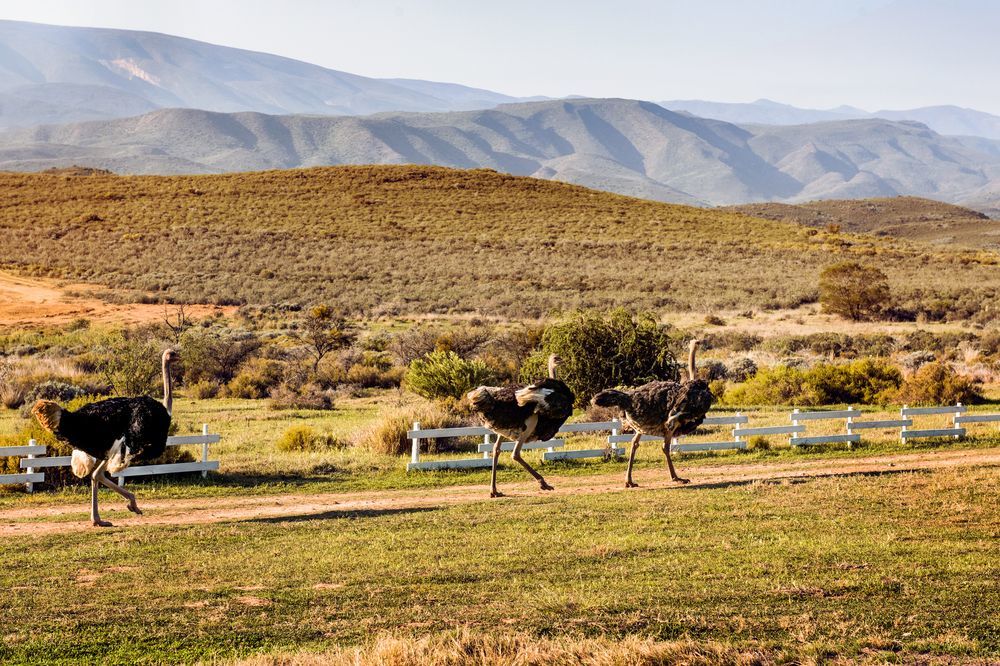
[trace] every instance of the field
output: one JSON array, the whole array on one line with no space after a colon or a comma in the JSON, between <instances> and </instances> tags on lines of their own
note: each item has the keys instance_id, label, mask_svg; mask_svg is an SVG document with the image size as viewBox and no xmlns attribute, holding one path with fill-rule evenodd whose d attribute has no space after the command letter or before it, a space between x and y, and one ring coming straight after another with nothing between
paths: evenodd
<instances>
[{"instance_id":1,"label":"field","mask_svg":"<svg viewBox=\"0 0 1000 666\"><path fill-rule=\"evenodd\" d=\"M646 489L625 493L567 493L542 497L520 485L510 499L377 508L343 508L201 524L138 525L104 532L62 532L0 540L3 562L0 630L4 663L92 659L108 663L149 663L290 653L298 660L325 650L344 658L344 646L419 651L420 641L440 641L434 657L409 663L440 663L456 644L447 632L462 629L457 642L471 651L451 663L481 663L475 655L484 642L487 663L504 656L504 645L533 643L550 658L562 650L577 651L592 660L628 637L636 651L680 655L694 663L863 660L933 663L983 663L1000 653L997 487L1000 476L995 466L718 483L682 489L666 488L651 470L637 476Z\"/></svg>"},{"instance_id":2,"label":"field","mask_svg":"<svg viewBox=\"0 0 1000 666\"><path fill-rule=\"evenodd\" d=\"M488 500L488 469L406 473L406 457L363 444L371 428L422 413L469 419L452 401L420 398L406 374L411 362L433 350L455 352L456 364L478 362L507 382L544 350L544 328L577 307L649 309L659 345L679 354L691 336L706 340L700 368L717 393L716 413L749 412L753 426L787 425L792 406L836 408L831 376L872 391L859 403L867 420L899 416L898 391L922 385L930 405L973 399L972 412L997 412L1000 335L996 329L999 255L985 244L962 248L918 238L853 234L877 229L872 219L839 230L811 219L767 220L734 212L667 205L491 172L386 165L195 177L120 177L104 173L0 174L0 399L0 440L23 445L28 424L17 409L41 386L68 396L112 393L124 374L148 379L137 389L159 392L156 358L165 346L180 346L178 434L198 432L204 422L223 439L211 448L219 473L128 481L146 515L128 515L119 497L101 492L102 514L117 527L95 531L87 519L88 489L78 483L31 494L0 487L0 663L491 664L987 664L1000 659L1000 438L995 423L970 426L968 438L900 442L898 430L866 431L862 445L789 448L787 435L751 439L749 450L682 455L675 459L688 487L669 483L658 446L643 445L636 462L638 489L625 490L622 459L542 463L537 450L525 454L557 489L545 494L504 454L498 481L507 498ZM816 278L824 265L847 257L880 266L890 277L892 321L845 321L819 309ZM311 305L321 300L345 314L352 339L313 365L305 332ZM772 403L746 390L755 375L793 383L814 372ZM305 451L281 450L278 439L296 426L311 429L324 444ZM891 217L925 205L893 200L882 212ZM567 447L603 448L604 438L576 436ZM420 459L476 456L467 440L463 452L427 452ZM844 429L841 421L809 424L811 436ZM949 426L948 415L921 418L920 428ZM697 432L694 441L729 435L723 430ZM102 365L102 355L122 359L121 366Z\"/></svg>"},{"instance_id":3,"label":"field","mask_svg":"<svg viewBox=\"0 0 1000 666\"><path fill-rule=\"evenodd\" d=\"M874 261L888 273L895 298L901 303L927 304L973 289L987 299L1000 285L996 252L927 247L893 239L853 235L752 218L735 213L655 203L548 181L508 176L485 170L464 171L430 167L383 166L326 168L199 177L142 177L0 174L0 267L23 274L106 285L105 298L129 302L179 301L188 303L273 305L331 301L356 315L471 313L483 316L538 317L569 308L622 306L663 311L794 307L816 301L818 273L834 257Z\"/></svg>"}]
</instances>

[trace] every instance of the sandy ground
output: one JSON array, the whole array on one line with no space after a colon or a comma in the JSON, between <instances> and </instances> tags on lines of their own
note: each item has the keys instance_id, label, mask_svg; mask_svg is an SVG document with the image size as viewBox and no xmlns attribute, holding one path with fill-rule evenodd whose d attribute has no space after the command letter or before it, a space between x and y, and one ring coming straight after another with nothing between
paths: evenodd
<instances>
[{"instance_id":1,"label":"sandy ground","mask_svg":"<svg viewBox=\"0 0 1000 666\"><path fill-rule=\"evenodd\" d=\"M112 322L122 324L137 324L161 320L164 315L164 306L152 304L112 304L104 302L87 294L101 287L85 284L64 284L49 280L17 276L0 270L0 327L9 327L65 324L77 318L85 318L98 322ZM223 308L207 305L185 306L187 316L202 318L219 310L228 313L235 311L234 307Z\"/></svg>"},{"instance_id":2,"label":"sandy ground","mask_svg":"<svg viewBox=\"0 0 1000 666\"><path fill-rule=\"evenodd\" d=\"M757 483L785 483L827 477L930 470L968 466L1000 466L1000 448L954 451L940 451L886 455L851 459L792 461L756 464L697 467L688 473L691 483L681 486L667 481L665 471L640 470L634 475L641 488L625 490L622 473L579 477L548 477L557 490L542 493L534 483L505 484L500 488L508 495L502 499L489 499L487 486L482 485L357 493L289 494L266 496L207 498L145 502L138 498L145 515L116 518L114 529L158 525L181 525L250 522L295 522L343 517L352 513L370 514L413 509L431 509L455 504L509 502L524 498L553 497L595 493L628 492L695 492L699 489ZM87 519L90 504L82 499L78 504L0 510L0 537L32 536L94 529ZM102 497L105 509L122 509L122 500Z\"/></svg>"}]
</instances>

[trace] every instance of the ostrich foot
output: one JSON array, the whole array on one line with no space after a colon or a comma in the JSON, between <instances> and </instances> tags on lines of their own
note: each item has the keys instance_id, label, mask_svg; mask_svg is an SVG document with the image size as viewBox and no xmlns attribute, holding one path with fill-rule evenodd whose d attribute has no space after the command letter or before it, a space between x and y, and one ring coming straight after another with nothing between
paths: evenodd
<instances>
[{"instance_id":1,"label":"ostrich foot","mask_svg":"<svg viewBox=\"0 0 1000 666\"><path fill-rule=\"evenodd\" d=\"M492 490L489 497L493 498L504 497L505 495L501 492L497 490Z\"/></svg>"},{"instance_id":2,"label":"ostrich foot","mask_svg":"<svg viewBox=\"0 0 1000 666\"><path fill-rule=\"evenodd\" d=\"M143 513L138 507L135 499L133 498L126 507L129 511L138 515L142 515Z\"/></svg>"},{"instance_id":3,"label":"ostrich foot","mask_svg":"<svg viewBox=\"0 0 1000 666\"><path fill-rule=\"evenodd\" d=\"M540 489L544 491L550 491L554 490L554 487L550 485L543 480L541 481L540 482Z\"/></svg>"},{"instance_id":4,"label":"ostrich foot","mask_svg":"<svg viewBox=\"0 0 1000 666\"><path fill-rule=\"evenodd\" d=\"M627 488L634 488L639 487L639 485L631 480L627 480L625 484L626 489Z\"/></svg>"},{"instance_id":5,"label":"ostrich foot","mask_svg":"<svg viewBox=\"0 0 1000 666\"><path fill-rule=\"evenodd\" d=\"M109 521L98 519L93 521L93 527L113 527L113 524Z\"/></svg>"},{"instance_id":6,"label":"ostrich foot","mask_svg":"<svg viewBox=\"0 0 1000 666\"><path fill-rule=\"evenodd\" d=\"M690 483L690 480L685 478L678 477L674 477L672 480L676 483L681 484L686 484Z\"/></svg>"}]
</instances>

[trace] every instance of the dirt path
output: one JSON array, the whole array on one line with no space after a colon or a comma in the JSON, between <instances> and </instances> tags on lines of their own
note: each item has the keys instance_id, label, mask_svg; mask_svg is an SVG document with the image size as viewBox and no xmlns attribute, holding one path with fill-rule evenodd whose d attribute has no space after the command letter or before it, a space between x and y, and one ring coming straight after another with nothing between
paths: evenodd
<instances>
[{"instance_id":1,"label":"dirt path","mask_svg":"<svg viewBox=\"0 0 1000 666\"><path fill-rule=\"evenodd\" d=\"M20 276L0 271L0 327L51 324L64 324L78 318L123 324L135 324L157 321L164 316L163 306L152 304L113 304L105 302L87 294L101 287L96 285L82 284L61 284L54 281ZM188 316L200 318L221 310L227 313L234 311L233 307L224 308L206 305L185 306Z\"/></svg>"},{"instance_id":2,"label":"dirt path","mask_svg":"<svg viewBox=\"0 0 1000 666\"><path fill-rule=\"evenodd\" d=\"M534 483L505 484L502 488L509 496L504 500L490 500L483 485L353 493L296 494L152 501L139 503L146 513L142 516L115 516L117 527L139 527L149 525L182 525L250 521L292 521L325 518L355 512L377 512L438 507L461 503L511 501L525 497L553 497L594 493L627 492L647 492L667 489L677 492L690 492L700 488L749 483L872 473L927 470L968 466L1000 466L1000 448L896 454L852 459L793 461L742 465L706 466L690 470L691 485L678 486L664 480L665 473L659 470L641 470L634 475L641 488L625 491L622 473L588 476L548 477L557 490L547 493L540 492ZM86 520L87 504L82 498L79 504L0 510L0 537L40 535L92 529ZM121 501L105 499L104 507L121 509Z\"/></svg>"}]
</instances>

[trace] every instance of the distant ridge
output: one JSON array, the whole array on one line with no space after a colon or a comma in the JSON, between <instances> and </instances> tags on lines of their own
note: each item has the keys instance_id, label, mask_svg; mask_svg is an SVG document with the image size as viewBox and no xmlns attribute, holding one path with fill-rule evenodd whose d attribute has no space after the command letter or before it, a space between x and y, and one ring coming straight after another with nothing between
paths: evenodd
<instances>
[{"instance_id":1,"label":"distant ridge","mask_svg":"<svg viewBox=\"0 0 1000 666\"><path fill-rule=\"evenodd\" d=\"M459 168L487 167L503 172L569 182L655 200L700 205L720 205L762 201L799 202L831 198L862 198L913 195L960 203L968 201L985 208L996 205L1000 191L1000 144L988 140L941 136L919 122L876 119L845 120L804 125L738 125L670 111L650 102L616 99L575 99L506 104L494 109L445 113L385 113L362 117L277 116L254 113L218 113L196 110L158 110L138 117L16 130L0 135L0 169L32 171L78 163L124 173L166 174L230 172L341 164L431 164Z\"/></svg>"},{"instance_id":2,"label":"distant ridge","mask_svg":"<svg viewBox=\"0 0 1000 666\"><path fill-rule=\"evenodd\" d=\"M224 112L252 111L275 114L367 114L384 111L447 111L490 107L520 98L456 84L397 79L375 79L330 69L284 57L228 47L158 33L116 29L69 27L0 20L0 128L133 116L158 108L195 108Z\"/></svg>"}]
</instances>

